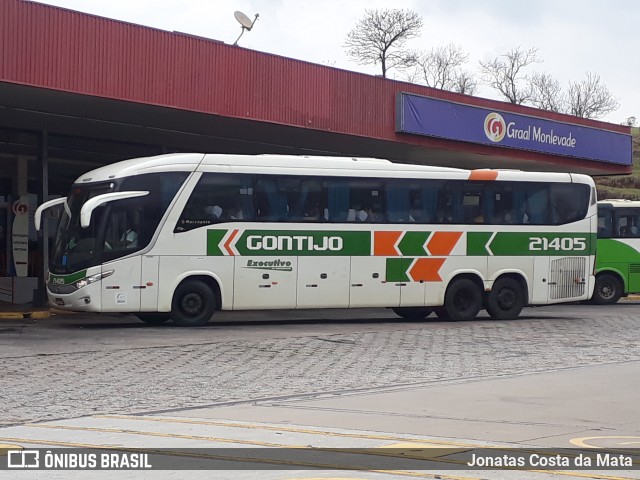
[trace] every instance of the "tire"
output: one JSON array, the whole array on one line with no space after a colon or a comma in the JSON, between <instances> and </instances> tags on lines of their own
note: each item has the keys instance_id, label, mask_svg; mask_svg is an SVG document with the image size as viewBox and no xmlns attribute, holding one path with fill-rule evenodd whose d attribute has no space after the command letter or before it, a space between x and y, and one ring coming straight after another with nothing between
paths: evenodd
<instances>
[{"instance_id":1,"label":"tire","mask_svg":"<svg viewBox=\"0 0 640 480\"><path fill-rule=\"evenodd\" d=\"M467 278L461 278L452 282L447 289L443 308L448 318L454 321L467 321L474 320L482 306L482 294L475 282Z\"/></svg>"},{"instance_id":2,"label":"tire","mask_svg":"<svg viewBox=\"0 0 640 480\"><path fill-rule=\"evenodd\" d=\"M500 320L511 320L517 318L521 312L525 304L525 296L522 287L518 281L509 277L505 277L497 280L494 284L486 299L486 310L492 318Z\"/></svg>"},{"instance_id":3,"label":"tire","mask_svg":"<svg viewBox=\"0 0 640 480\"><path fill-rule=\"evenodd\" d=\"M623 285L619 278L616 275L604 273L597 276L595 284L594 291L591 301L595 304L602 305L609 305L617 303L622 295Z\"/></svg>"},{"instance_id":4,"label":"tire","mask_svg":"<svg viewBox=\"0 0 640 480\"><path fill-rule=\"evenodd\" d=\"M166 323L171 318L169 313L159 312L141 312L136 314L137 317L144 322L151 325L160 325Z\"/></svg>"},{"instance_id":5,"label":"tire","mask_svg":"<svg viewBox=\"0 0 640 480\"><path fill-rule=\"evenodd\" d=\"M405 319L412 320L421 320L426 318L432 313L432 309L428 307L397 307L392 309L397 315Z\"/></svg>"},{"instance_id":6,"label":"tire","mask_svg":"<svg viewBox=\"0 0 640 480\"><path fill-rule=\"evenodd\" d=\"M192 279L194 280L187 280L180 284L174 293L172 303L171 318L176 325L184 327L202 326L207 324L212 317L216 309L216 302L214 292L204 281Z\"/></svg>"}]
</instances>

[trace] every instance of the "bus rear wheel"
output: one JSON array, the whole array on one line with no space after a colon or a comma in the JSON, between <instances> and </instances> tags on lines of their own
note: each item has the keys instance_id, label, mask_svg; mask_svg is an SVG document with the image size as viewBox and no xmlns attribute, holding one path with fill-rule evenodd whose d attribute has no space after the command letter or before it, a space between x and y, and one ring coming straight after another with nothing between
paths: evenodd
<instances>
[{"instance_id":1,"label":"bus rear wheel","mask_svg":"<svg viewBox=\"0 0 640 480\"><path fill-rule=\"evenodd\" d=\"M141 312L136 314L137 317L144 322L151 325L160 325L165 323L170 320L170 314L161 312Z\"/></svg>"},{"instance_id":2,"label":"bus rear wheel","mask_svg":"<svg viewBox=\"0 0 640 480\"><path fill-rule=\"evenodd\" d=\"M623 287L621 282L618 277L612 274L605 273L597 276L595 284L594 291L592 298L592 303L603 305L616 304L622 295L622 291Z\"/></svg>"},{"instance_id":3,"label":"bus rear wheel","mask_svg":"<svg viewBox=\"0 0 640 480\"><path fill-rule=\"evenodd\" d=\"M172 303L171 318L176 325L185 327L200 326L206 325L213 315L215 311L216 307L215 295L211 288L203 281L194 279L184 281L179 285L174 294Z\"/></svg>"},{"instance_id":4,"label":"bus rear wheel","mask_svg":"<svg viewBox=\"0 0 640 480\"><path fill-rule=\"evenodd\" d=\"M507 277L497 280L487 297L486 310L492 318L500 320L509 320L517 318L523 309L525 301L523 289L517 280Z\"/></svg>"},{"instance_id":5,"label":"bus rear wheel","mask_svg":"<svg viewBox=\"0 0 640 480\"><path fill-rule=\"evenodd\" d=\"M423 319L427 317L431 314L433 310L427 307L397 307L392 309L397 315L405 319L412 320L419 320Z\"/></svg>"},{"instance_id":6,"label":"bus rear wheel","mask_svg":"<svg viewBox=\"0 0 640 480\"><path fill-rule=\"evenodd\" d=\"M443 307L436 312L440 318L446 317L454 321L465 321L474 320L482 306L482 295L478 286L473 280L466 278L460 278L452 282L447 289Z\"/></svg>"}]
</instances>

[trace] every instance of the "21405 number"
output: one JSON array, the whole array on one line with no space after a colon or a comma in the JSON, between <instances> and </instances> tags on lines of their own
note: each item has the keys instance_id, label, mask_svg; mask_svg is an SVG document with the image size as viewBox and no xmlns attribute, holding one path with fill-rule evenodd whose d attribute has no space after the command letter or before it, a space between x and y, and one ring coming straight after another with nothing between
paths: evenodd
<instances>
[{"instance_id":1,"label":"21405 number","mask_svg":"<svg viewBox=\"0 0 640 480\"><path fill-rule=\"evenodd\" d=\"M550 250L561 251L581 251L586 250L587 247L585 238L577 238L569 237L548 239L544 237L530 237L529 248L530 251L546 251Z\"/></svg>"}]
</instances>

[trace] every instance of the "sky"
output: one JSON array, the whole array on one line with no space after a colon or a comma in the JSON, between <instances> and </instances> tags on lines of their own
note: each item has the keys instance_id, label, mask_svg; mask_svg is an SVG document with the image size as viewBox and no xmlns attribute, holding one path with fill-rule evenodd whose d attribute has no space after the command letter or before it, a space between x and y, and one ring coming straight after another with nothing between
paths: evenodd
<instances>
[{"instance_id":1,"label":"sky","mask_svg":"<svg viewBox=\"0 0 640 480\"><path fill-rule=\"evenodd\" d=\"M214 39L233 44L243 30L234 17L234 11L241 11L251 19L260 14L253 29L244 33L238 44L242 47L329 66L373 75L380 74L380 67L358 65L347 57L343 44L349 32L364 15L366 9L400 8L414 10L422 16L424 23L421 36L407 44L410 48L423 51L453 43L459 45L469 56L465 69L478 73L478 62L491 60L516 47L523 49L536 48L542 63L527 67L526 73L547 73L555 77L566 91L570 81L577 82L584 80L589 72L600 76L601 81L620 104L620 108L600 120L620 124L633 115L640 121L640 36L637 32L640 21L640 0L532 0L525 2L510 0L393 0L193 0L39 0L45 3L110 18L170 31L176 31ZM481 87L475 95L482 97L500 99L497 93L488 87ZM399 73L389 72L388 77L403 80Z\"/></svg>"}]
</instances>

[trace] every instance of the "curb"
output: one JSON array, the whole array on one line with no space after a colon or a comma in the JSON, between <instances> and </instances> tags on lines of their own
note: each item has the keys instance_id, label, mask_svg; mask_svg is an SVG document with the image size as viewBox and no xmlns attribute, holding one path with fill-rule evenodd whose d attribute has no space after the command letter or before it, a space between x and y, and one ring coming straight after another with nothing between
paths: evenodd
<instances>
[{"instance_id":1,"label":"curb","mask_svg":"<svg viewBox=\"0 0 640 480\"><path fill-rule=\"evenodd\" d=\"M45 310L43 311L32 311L10 312L0 312L0 320L12 320L35 319L40 319L47 318L51 315L49 310Z\"/></svg>"}]
</instances>

